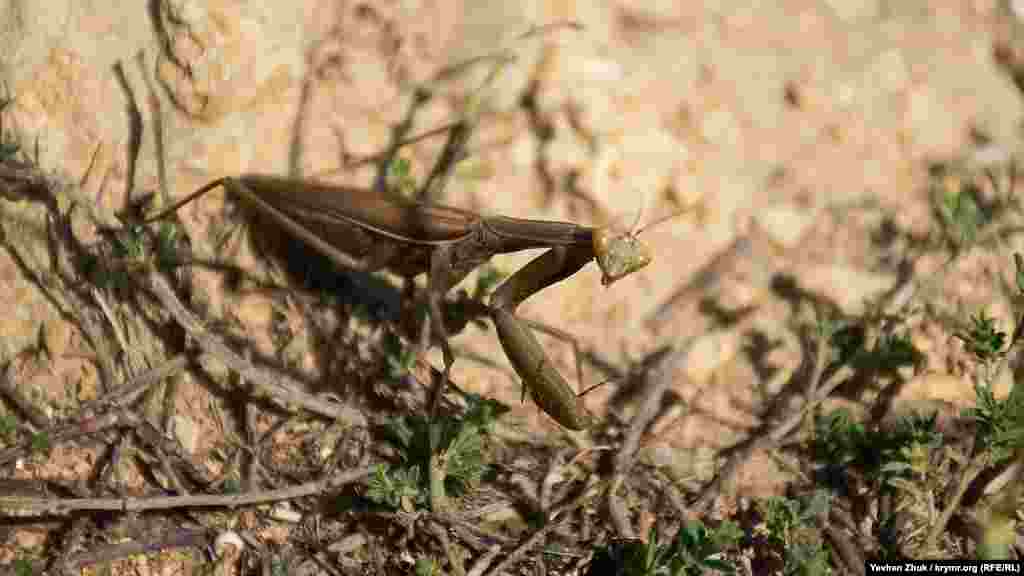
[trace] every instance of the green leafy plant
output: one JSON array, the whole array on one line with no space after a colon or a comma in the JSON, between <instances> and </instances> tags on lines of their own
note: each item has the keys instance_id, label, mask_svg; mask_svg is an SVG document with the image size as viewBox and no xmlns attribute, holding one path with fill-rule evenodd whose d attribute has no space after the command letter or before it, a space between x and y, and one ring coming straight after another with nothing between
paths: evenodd
<instances>
[{"instance_id":1,"label":"green leafy plant","mask_svg":"<svg viewBox=\"0 0 1024 576\"><path fill-rule=\"evenodd\" d=\"M470 407L462 419L444 419L431 423L424 417L418 416L397 418L387 426L389 439L398 449L401 466L390 468L379 468L371 480L367 496L370 500L389 507L410 510L427 502L429 496L442 499L447 492L463 493L477 485L486 470L484 435L490 431L496 418L500 413L494 402L472 395L466 395ZM426 471L433 469L439 475L440 485L432 486ZM434 490L441 491L440 495L429 493Z\"/></svg>"},{"instance_id":2,"label":"green leafy plant","mask_svg":"<svg viewBox=\"0 0 1024 576\"><path fill-rule=\"evenodd\" d=\"M976 315L971 317L971 326L965 331L960 331L953 334L964 343L965 347L979 362L988 363L1004 356L1007 339L1007 334L997 328L995 319L988 316L986 312L983 310Z\"/></svg>"},{"instance_id":3,"label":"green leafy plant","mask_svg":"<svg viewBox=\"0 0 1024 576\"><path fill-rule=\"evenodd\" d=\"M819 321L817 327L818 336L829 342L835 354L836 361L841 364L847 362L864 349L865 341L864 326L850 322L827 318Z\"/></svg>"},{"instance_id":4,"label":"green leafy plant","mask_svg":"<svg viewBox=\"0 0 1024 576\"><path fill-rule=\"evenodd\" d=\"M13 573L17 576L31 576L36 574L31 561L22 557L18 557L12 563Z\"/></svg>"},{"instance_id":5,"label":"green leafy plant","mask_svg":"<svg viewBox=\"0 0 1024 576\"><path fill-rule=\"evenodd\" d=\"M867 430L863 424L853 419L849 411L841 409L817 417L815 423L815 434L812 447L815 458L828 466L834 471L842 471L854 467L863 471L868 478L878 480L885 485L889 478L904 476L918 466L917 457L923 450L940 445L943 436L936 430L936 414L912 414L901 418L893 426L875 430Z\"/></svg>"},{"instance_id":6,"label":"green leafy plant","mask_svg":"<svg viewBox=\"0 0 1024 576\"><path fill-rule=\"evenodd\" d=\"M382 505L411 512L417 506L422 504L424 500L423 495L420 489L419 470L418 466L390 469L385 465L379 465L368 481L367 498Z\"/></svg>"},{"instance_id":7,"label":"green leafy plant","mask_svg":"<svg viewBox=\"0 0 1024 576\"><path fill-rule=\"evenodd\" d=\"M991 386L992 366L1008 354L1011 346L1020 336L1018 327L1012 338L1008 338L1007 333L998 329L996 320L983 311L971 317L969 329L955 333L957 338L964 342L964 346L985 369L984 378L974 384L976 400L975 407L964 410L962 415L976 422L976 448L980 451L989 451L993 462L997 464L1012 456L1015 450L1024 446L1024 391L1021 386L1014 386L1006 399L996 400ZM1019 294L1024 294L1024 258L1019 254L1014 254L1015 272L1015 282Z\"/></svg>"},{"instance_id":8,"label":"green leafy plant","mask_svg":"<svg viewBox=\"0 0 1024 576\"><path fill-rule=\"evenodd\" d=\"M991 388L988 384L980 382L975 384L976 406L965 410L963 415L974 420L977 426L976 441L978 448L992 451L993 462L999 463L1010 457L1017 448L1024 446L1024 394L1021 390L1021 386L1014 386L1007 398L1003 400L996 399Z\"/></svg>"},{"instance_id":9,"label":"green leafy plant","mask_svg":"<svg viewBox=\"0 0 1024 576\"><path fill-rule=\"evenodd\" d=\"M241 493L242 490L241 481L236 472L231 472L224 480L222 490L224 494L236 494Z\"/></svg>"},{"instance_id":10,"label":"green leafy plant","mask_svg":"<svg viewBox=\"0 0 1024 576\"><path fill-rule=\"evenodd\" d=\"M124 234L115 235L113 245L114 256L120 259L131 260L141 260L144 255L144 241L143 243L144 227L137 225L126 226Z\"/></svg>"},{"instance_id":11,"label":"green leafy plant","mask_svg":"<svg viewBox=\"0 0 1024 576\"><path fill-rule=\"evenodd\" d=\"M178 264L178 259L176 246L180 233L176 224L170 221L162 221L157 229L157 233L155 250L157 266L164 269L170 268Z\"/></svg>"},{"instance_id":12,"label":"green leafy plant","mask_svg":"<svg viewBox=\"0 0 1024 576\"><path fill-rule=\"evenodd\" d=\"M128 290L131 285L125 264L140 263L144 258L146 253L145 244L145 232L144 227L137 225L130 225L119 231L110 235L110 254L112 258L92 252L84 252L79 258L78 267L89 281L101 289L118 290Z\"/></svg>"},{"instance_id":13,"label":"green leafy plant","mask_svg":"<svg viewBox=\"0 0 1024 576\"><path fill-rule=\"evenodd\" d=\"M8 412L0 413L0 440L7 442L12 442L16 434L18 424L17 419L14 415Z\"/></svg>"},{"instance_id":14,"label":"green leafy plant","mask_svg":"<svg viewBox=\"0 0 1024 576\"><path fill-rule=\"evenodd\" d=\"M410 373L415 364L416 358L416 354L414 350L408 346L406 346L396 334L390 332L385 335L383 343L388 377L393 380L398 380Z\"/></svg>"},{"instance_id":15,"label":"green leafy plant","mask_svg":"<svg viewBox=\"0 0 1024 576\"><path fill-rule=\"evenodd\" d=\"M868 434L863 424L854 420L848 410L842 409L822 415L817 416L815 420L815 434L812 446L816 459L838 467L845 467L855 462L863 461L865 448L871 445Z\"/></svg>"},{"instance_id":16,"label":"green leafy plant","mask_svg":"<svg viewBox=\"0 0 1024 576\"><path fill-rule=\"evenodd\" d=\"M922 358L920 351L916 348L908 335L895 332L882 332L874 342L874 346L869 347L864 321L825 319L818 322L816 329L819 335L827 340L834 353L833 364L838 365L848 364L856 368L878 371L892 371L907 366L912 366Z\"/></svg>"},{"instance_id":17,"label":"green leafy plant","mask_svg":"<svg viewBox=\"0 0 1024 576\"><path fill-rule=\"evenodd\" d=\"M943 195L937 211L943 224L949 233L954 244L959 247L971 244L975 239L982 220L981 213L973 195L967 190L962 189L955 192L950 192Z\"/></svg>"},{"instance_id":18,"label":"green leafy plant","mask_svg":"<svg viewBox=\"0 0 1024 576\"><path fill-rule=\"evenodd\" d=\"M20 147L18 143L12 139L8 139L7 135L3 130L1 122L0 125L0 162L13 158L20 151ZM0 114L9 105L14 101L14 97L5 96L0 99Z\"/></svg>"},{"instance_id":19,"label":"green leafy plant","mask_svg":"<svg viewBox=\"0 0 1024 576\"><path fill-rule=\"evenodd\" d=\"M737 546L742 536L742 531L732 522L724 522L712 530L699 521L690 521L685 524L670 542L659 542L657 528L652 526L646 542L637 540L617 541L597 551L587 575L610 574L626 576L677 576L706 574L710 570L723 574L736 574L736 565L724 559L724 553Z\"/></svg>"},{"instance_id":20,"label":"green leafy plant","mask_svg":"<svg viewBox=\"0 0 1024 576\"><path fill-rule=\"evenodd\" d=\"M508 276L492 264L488 263L481 267L478 273L474 293L475 298L480 299L487 295Z\"/></svg>"},{"instance_id":21,"label":"green leafy plant","mask_svg":"<svg viewBox=\"0 0 1024 576\"><path fill-rule=\"evenodd\" d=\"M771 497L759 502L758 507L764 522L755 530L766 539L770 549L779 554L783 562L783 573L787 575L827 575L832 573L828 562L829 552L824 546L821 530L816 525L816 519L826 516L830 503L830 495L825 491L817 491L808 498L798 499Z\"/></svg>"},{"instance_id":22,"label":"green leafy plant","mask_svg":"<svg viewBox=\"0 0 1024 576\"><path fill-rule=\"evenodd\" d=\"M399 192L402 196L409 197L416 191L417 185L416 181L412 173L411 163L406 157L396 157L388 166L387 178L389 185Z\"/></svg>"},{"instance_id":23,"label":"green leafy plant","mask_svg":"<svg viewBox=\"0 0 1024 576\"><path fill-rule=\"evenodd\" d=\"M270 561L270 572L271 576L288 576L289 572L288 563L280 556L276 554L272 554Z\"/></svg>"},{"instance_id":24,"label":"green leafy plant","mask_svg":"<svg viewBox=\"0 0 1024 576\"><path fill-rule=\"evenodd\" d=\"M44 431L32 433L29 440L29 447L31 452L45 456L48 455L52 447L51 439L48 433Z\"/></svg>"},{"instance_id":25,"label":"green leafy plant","mask_svg":"<svg viewBox=\"0 0 1024 576\"><path fill-rule=\"evenodd\" d=\"M922 355L913 344L908 334L888 333L883 333L877 340L874 347L864 361L868 362L874 367L888 371L896 370L902 367L911 366L919 361Z\"/></svg>"}]
</instances>

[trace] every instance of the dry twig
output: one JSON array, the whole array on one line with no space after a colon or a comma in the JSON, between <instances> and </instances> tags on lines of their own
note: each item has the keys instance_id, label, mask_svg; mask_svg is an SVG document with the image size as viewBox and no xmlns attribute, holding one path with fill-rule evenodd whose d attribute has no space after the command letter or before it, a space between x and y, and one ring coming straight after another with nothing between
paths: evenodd
<instances>
[{"instance_id":1,"label":"dry twig","mask_svg":"<svg viewBox=\"0 0 1024 576\"><path fill-rule=\"evenodd\" d=\"M182 496L139 498L72 498L60 499L6 495L0 497L0 514L16 517L26 517L56 515L61 516L80 511L110 511L131 512L206 507L235 507L272 502L315 495L364 478L373 472L374 467L362 467L340 474L330 479L301 484L281 489L222 495L203 494Z\"/></svg>"},{"instance_id":2,"label":"dry twig","mask_svg":"<svg viewBox=\"0 0 1024 576\"><path fill-rule=\"evenodd\" d=\"M196 317L182 304L166 281L156 271L150 271L147 277L149 287L175 320L189 335L193 337L206 352L214 356L238 373L260 391L282 402L299 406L312 412L356 426L366 426L366 418L356 410L345 405L326 401L301 391L302 384L282 374L271 376L265 371L257 368L239 356L218 338L208 331Z\"/></svg>"},{"instance_id":3,"label":"dry twig","mask_svg":"<svg viewBox=\"0 0 1024 576\"><path fill-rule=\"evenodd\" d=\"M540 543L549 532L562 524L557 518L583 506L601 490L596 489L608 482L595 480L589 483L582 493L572 501L557 508L548 515L548 521L523 542L505 559L489 572L496 576L501 574L510 567L536 545Z\"/></svg>"},{"instance_id":4,"label":"dry twig","mask_svg":"<svg viewBox=\"0 0 1024 576\"><path fill-rule=\"evenodd\" d=\"M790 432L796 428L808 413L829 397L832 391L844 383L843 378L837 378L834 373L831 381L824 385L816 386L816 394L788 417L774 425L766 428L766 432L745 441L736 449L716 475L701 491L695 506L699 510L707 510L717 497L723 487L733 476L741 463L748 460L753 453L762 450L769 450L778 445ZM804 346L808 353L806 365L811 368L808 377L816 382L822 379L826 366L826 353L827 341L823 338L819 338L813 350L808 346Z\"/></svg>"}]
</instances>

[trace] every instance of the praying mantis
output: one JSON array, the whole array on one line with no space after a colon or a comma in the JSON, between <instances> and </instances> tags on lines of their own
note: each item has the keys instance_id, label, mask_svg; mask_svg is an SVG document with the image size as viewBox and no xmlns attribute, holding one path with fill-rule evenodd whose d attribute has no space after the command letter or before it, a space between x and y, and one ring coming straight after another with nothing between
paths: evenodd
<instances>
[{"instance_id":1,"label":"praying mantis","mask_svg":"<svg viewBox=\"0 0 1024 576\"><path fill-rule=\"evenodd\" d=\"M596 260L606 286L650 264L651 253L634 232L616 234L605 228L588 227L566 222L523 219L501 216L484 217L456 207L400 200L372 190L266 175L251 174L214 180L159 213L144 220L145 224L162 218L221 185L339 267L371 272L386 268L407 277L428 273L428 300L432 331L439 338L444 360L444 379L447 383L454 359L440 307L446 293L473 270L497 255L538 248L549 249L509 277L492 294L487 308L506 356L540 408L565 428L584 431L597 422L550 360L525 321L515 315L516 308L530 296L575 274L591 260Z\"/></svg>"},{"instance_id":2,"label":"praying mantis","mask_svg":"<svg viewBox=\"0 0 1024 576\"><path fill-rule=\"evenodd\" d=\"M526 321L514 315L518 306L530 296L575 274L593 259L602 271L602 283L606 286L650 264L651 252L638 238L639 232L614 233L606 228L589 227L566 222L524 219L501 216L484 217L473 212L439 204L410 201L389 192L380 180L374 189L339 186L314 181L255 174L215 179L142 223L160 219L216 188L221 186L269 220L341 268L370 272L387 269L407 278L427 273L431 333L440 341L444 363L442 384L448 382L454 358L440 307L447 293L471 272L497 255L544 247L549 249L505 280L491 295L490 304L484 307L495 325L502 348L540 408L565 428L584 431L597 422L545 353ZM420 193L443 187L454 163L458 161L473 123L461 121L449 130L449 142ZM504 53L480 58L498 60L485 85L509 58ZM436 385L429 404L432 417L436 408L440 389ZM545 25L519 36L523 39L550 27Z\"/></svg>"}]
</instances>

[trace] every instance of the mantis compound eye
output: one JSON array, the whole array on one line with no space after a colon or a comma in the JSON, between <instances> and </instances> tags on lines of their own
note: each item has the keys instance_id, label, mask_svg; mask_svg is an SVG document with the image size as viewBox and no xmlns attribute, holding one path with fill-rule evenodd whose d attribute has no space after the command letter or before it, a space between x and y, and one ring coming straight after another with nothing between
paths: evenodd
<instances>
[{"instance_id":1,"label":"mantis compound eye","mask_svg":"<svg viewBox=\"0 0 1024 576\"><path fill-rule=\"evenodd\" d=\"M648 265L652 260L650 249L633 234L622 234L616 235L606 229L600 229L593 232L593 249L598 265L602 272L602 284L606 286Z\"/></svg>"}]
</instances>

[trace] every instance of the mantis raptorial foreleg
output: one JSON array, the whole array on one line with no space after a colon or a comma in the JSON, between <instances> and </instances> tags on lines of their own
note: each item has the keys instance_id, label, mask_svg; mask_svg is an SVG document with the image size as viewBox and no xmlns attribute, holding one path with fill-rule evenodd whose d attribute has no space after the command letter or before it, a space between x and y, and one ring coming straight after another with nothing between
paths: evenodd
<instances>
[{"instance_id":1,"label":"mantis raptorial foreleg","mask_svg":"<svg viewBox=\"0 0 1024 576\"><path fill-rule=\"evenodd\" d=\"M544 333L552 337L567 343L571 346L575 365L576 380L578 385L582 386L583 380L583 367L582 365L583 353L579 345L578 339L570 333L536 321L521 317L517 315L516 319L530 329L534 331ZM523 394L522 399L524 401L529 388L524 385L522 389ZM583 395L582 391L579 395Z\"/></svg>"},{"instance_id":2,"label":"mantis raptorial foreleg","mask_svg":"<svg viewBox=\"0 0 1024 576\"><path fill-rule=\"evenodd\" d=\"M534 259L499 286L491 297L491 315L504 351L538 405L562 425L572 430L582 430L590 427L597 421L555 367L526 323L515 316L515 310L521 302L535 293L574 274L595 257L591 246L560 246L551 249ZM576 370L580 370L578 355Z\"/></svg>"},{"instance_id":3,"label":"mantis raptorial foreleg","mask_svg":"<svg viewBox=\"0 0 1024 576\"><path fill-rule=\"evenodd\" d=\"M497 288L491 298L491 315L504 351L533 397L540 407L566 428L580 430L588 428L596 422L596 418L585 408L582 401L554 366L524 320L515 316L515 310L522 302L534 294L571 276L593 259L597 262L602 272L602 283L606 286L650 264L651 256L646 246L640 243L635 233L614 234L605 229L594 229L591 243L580 243L554 247L528 263ZM573 339L577 374L582 373L578 348Z\"/></svg>"}]
</instances>

